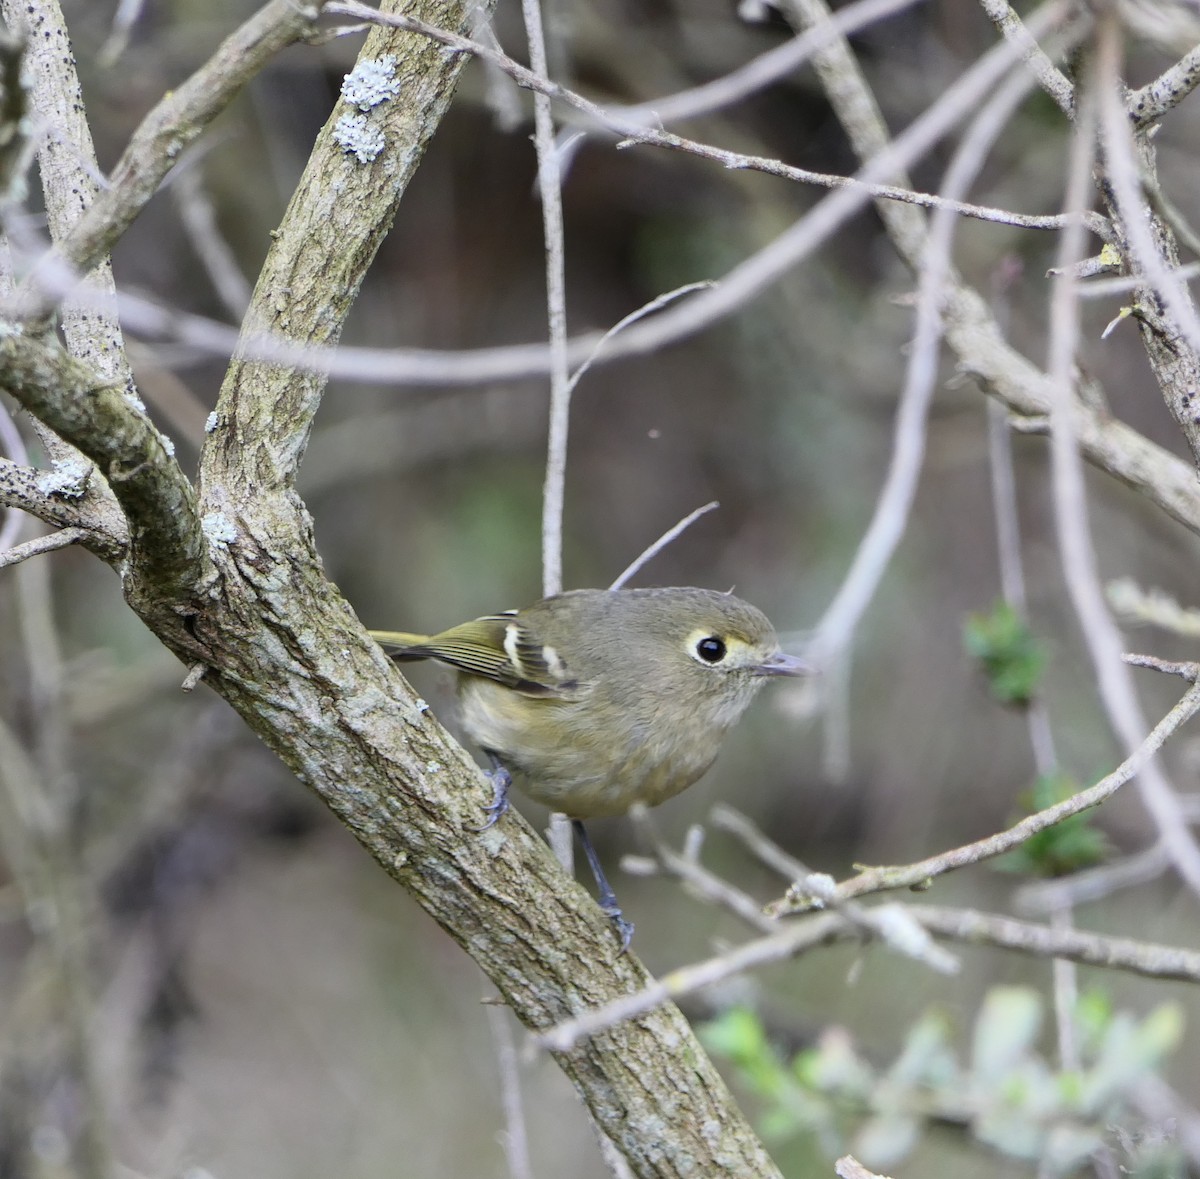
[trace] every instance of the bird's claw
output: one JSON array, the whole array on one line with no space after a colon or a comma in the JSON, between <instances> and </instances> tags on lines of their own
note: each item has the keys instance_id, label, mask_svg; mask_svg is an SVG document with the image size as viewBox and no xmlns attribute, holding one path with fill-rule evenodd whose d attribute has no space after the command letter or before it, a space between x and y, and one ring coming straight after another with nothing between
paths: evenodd
<instances>
[{"instance_id":1,"label":"bird's claw","mask_svg":"<svg viewBox=\"0 0 1200 1179\"><path fill-rule=\"evenodd\" d=\"M629 950L636 925L624 918L622 911L619 907L611 910L601 906L606 915L609 919L620 943L618 957L625 955Z\"/></svg>"},{"instance_id":2,"label":"bird's claw","mask_svg":"<svg viewBox=\"0 0 1200 1179\"><path fill-rule=\"evenodd\" d=\"M508 795L513 780L508 769L497 761L493 761L493 767L486 775L493 788L493 799L484 809L487 818L483 824L474 829L478 832L483 832L494 826L508 810L510 805Z\"/></svg>"}]
</instances>

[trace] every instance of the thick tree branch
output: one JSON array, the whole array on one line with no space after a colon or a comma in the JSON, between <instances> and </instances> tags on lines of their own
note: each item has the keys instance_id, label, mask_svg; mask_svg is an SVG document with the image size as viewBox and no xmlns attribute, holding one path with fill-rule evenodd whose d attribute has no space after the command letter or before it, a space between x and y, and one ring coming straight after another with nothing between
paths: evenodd
<instances>
[{"instance_id":1,"label":"thick tree branch","mask_svg":"<svg viewBox=\"0 0 1200 1179\"><path fill-rule=\"evenodd\" d=\"M463 58L448 58L424 38L375 29L359 59L377 62L390 55L400 99L381 101L360 117L380 143L380 155L368 163L347 148L338 120L359 118L351 104L342 101L320 134L262 268L242 331L243 341L263 336L318 349L336 344L363 277L391 225L401 197L450 98ZM320 368L300 374L280 364L238 354L227 372L202 462L202 488L214 508L231 498L253 513L255 504L267 504L291 486L327 379ZM447 6L434 6L444 16Z\"/></svg>"},{"instance_id":2,"label":"thick tree branch","mask_svg":"<svg viewBox=\"0 0 1200 1179\"><path fill-rule=\"evenodd\" d=\"M320 0L271 0L220 45L215 54L183 83L162 99L142 121L112 172L107 186L99 191L54 252L58 265L64 259L76 272L85 273L101 262L153 195L180 155L279 50L312 34L321 8ZM25 303L20 309L24 316L46 312L63 294L52 282L47 289L32 291L33 304ZM38 270L54 274L54 261Z\"/></svg>"},{"instance_id":3,"label":"thick tree branch","mask_svg":"<svg viewBox=\"0 0 1200 1179\"><path fill-rule=\"evenodd\" d=\"M30 103L34 117L43 127L38 149L38 163L51 237L57 244L67 238L100 192L100 174L65 21L57 0L41 0L37 3L3 0L2 11L9 26L20 30L26 42L25 71L30 80ZM70 354L90 365L103 381L119 381L132 393L133 384L114 307L115 285L107 250L97 254L81 272L86 287L63 308L62 329Z\"/></svg>"},{"instance_id":4,"label":"thick tree branch","mask_svg":"<svg viewBox=\"0 0 1200 1179\"><path fill-rule=\"evenodd\" d=\"M18 333L0 333L0 389L96 463L128 518L130 533L130 561L126 592L135 607L146 608L149 603L185 600L200 592L203 575L203 542L198 521L194 492L145 413L130 402L121 388L102 382L90 367L71 357L53 341L38 341Z\"/></svg>"},{"instance_id":5,"label":"thick tree branch","mask_svg":"<svg viewBox=\"0 0 1200 1179\"><path fill-rule=\"evenodd\" d=\"M586 891L564 876L547 847L514 812L484 836L477 830L490 790L475 767L387 663L306 551L306 533L275 531L267 548L247 531L220 552L226 608L198 614L194 627L210 658L206 681L224 695L291 769L329 805L372 855L474 958L526 1026L538 1031L645 986L649 979L635 957L618 955L611 928ZM604 1033L558 1055L600 1126L621 1147L638 1177L680 1177L689 1175L778 1176L680 1013L666 1006L645 1020Z\"/></svg>"},{"instance_id":6,"label":"thick tree branch","mask_svg":"<svg viewBox=\"0 0 1200 1179\"><path fill-rule=\"evenodd\" d=\"M192 631L209 667L205 680L224 695L292 770L330 806L370 852L475 959L527 1026L540 1029L644 984L646 975L634 958L618 957L609 924L585 892L564 877L545 845L516 814L482 836L477 829L487 790L477 769L419 704L324 576L313 547L310 520L291 488L325 382L323 377L239 356L230 368L202 457L202 500L220 578L220 596L196 614ZM346 106L340 105L321 134L259 277L244 332L321 345L334 344L365 272L396 211L400 197L448 103L462 62L422 36L375 29L359 57L381 69L390 57L400 94L363 112L362 154L344 147ZM599 1125L621 1148L639 1177L778 1175L679 1012L669 1007L636 1026L607 1033L559 1056ZM437 0L411 5L417 18L435 16L454 27L465 22L465 11Z\"/></svg>"},{"instance_id":7,"label":"thick tree branch","mask_svg":"<svg viewBox=\"0 0 1200 1179\"><path fill-rule=\"evenodd\" d=\"M1049 410L1046 376L1006 343L985 303L973 290L959 286L947 294L947 338L959 356L964 369L977 377L987 390L1017 414L1034 420L1023 429L1042 430L1039 418ZM1090 462L1138 490L1191 530L1200 532L1200 493L1188 465L1119 421L1085 409L1081 427L1081 447ZM342 349L336 371L346 379L444 384L490 382L547 372L548 359L545 347L532 345L455 354L433 354L410 350L393 354L367 349ZM456 34L404 14L381 14L362 6L338 4L332 10L372 15L404 28L414 28L451 46L501 61L524 86L545 86L547 92L570 101L578 99L553 83L543 83L504 56ZM256 355L283 363L320 365L333 358L277 338L272 346L262 334L246 338ZM199 346L221 350L228 348L227 333L215 328L206 335L197 327L181 336ZM938 198L889 186L863 186L875 195L936 205ZM711 149L726 166L753 167L750 157L725 158L728 154ZM578 341L571 355L583 356L594 344L594 338ZM623 354L623 343L617 340L603 360L615 360ZM847 177L822 177L813 182L860 183ZM1037 219L1049 226L1062 227L1062 217ZM643 142L657 142L655 131L644 129ZM173 317L163 317L163 328L170 336ZM980 215L975 206L961 206L966 215ZM631 136L640 130L632 124L623 130ZM804 174L792 179L810 179L818 174ZM1099 232L1101 218L1092 225Z\"/></svg>"},{"instance_id":8,"label":"thick tree branch","mask_svg":"<svg viewBox=\"0 0 1200 1179\"><path fill-rule=\"evenodd\" d=\"M47 226L55 243L66 237L95 197L99 187L99 170L66 25L57 0L41 0L37 3L3 0L2 11L10 27L21 31L25 46L23 71L29 80L30 122L39 129L37 150L38 168L46 209ZM60 311L61 328L69 353L92 368L98 382L119 384L133 400L137 396L115 307L115 282L107 254L99 257ZM35 429L47 454L56 465L70 470L87 462L81 454L34 417ZM87 494L109 518L119 513L111 489L98 479L90 480Z\"/></svg>"},{"instance_id":9,"label":"thick tree branch","mask_svg":"<svg viewBox=\"0 0 1200 1179\"><path fill-rule=\"evenodd\" d=\"M82 462L77 473L58 470L40 471L0 457L0 505L21 510L54 527L85 530L89 538L82 543L108 563L115 564L124 558L128 545L128 524L111 495L96 496L93 492L92 466Z\"/></svg>"}]
</instances>

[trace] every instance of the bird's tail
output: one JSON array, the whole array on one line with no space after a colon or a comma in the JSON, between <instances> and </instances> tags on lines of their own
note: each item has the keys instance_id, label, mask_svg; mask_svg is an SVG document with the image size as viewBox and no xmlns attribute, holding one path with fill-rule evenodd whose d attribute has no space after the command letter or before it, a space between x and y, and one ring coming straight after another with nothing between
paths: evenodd
<instances>
[{"instance_id":1,"label":"bird's tail","mask_svg":"<svg viewBox=\"0 0 1200 1179\"><path fill-rule=\"evenodd\" d=\"M369 634L377 642L394 658L398 659L427 657L427 653L416 655L410 654L411 649L422 645L428 642L429 636L405 632L370 630Z\"/></svg>"}]
</instances>

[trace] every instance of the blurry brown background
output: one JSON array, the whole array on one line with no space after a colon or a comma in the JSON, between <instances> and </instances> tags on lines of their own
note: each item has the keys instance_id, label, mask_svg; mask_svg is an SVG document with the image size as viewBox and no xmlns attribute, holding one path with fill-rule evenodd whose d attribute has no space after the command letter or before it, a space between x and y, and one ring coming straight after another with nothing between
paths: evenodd
<instances>
[{"instance_id":1,"label":"blurry brown background","mask_svg":"<svg viewBox=\"0 0 1200 1179\"><path fill-rule=\"evenodd\" d=\"M124 606L116 579L86 552L52 556L55 611L71 666L90 861L104 896L101 1016L120 1152L146 1175L313 1176L503 1176L497 1075L480 973L207 691L177 692L183 673ZM638 583L734 587L800 640L843 578L882 481L911 322L910 281L869 211L739 315L658 355L595 367L574 399L567 489L565 572L568 586L605 585L661 531L710 498L721 503L644 571ZM1023 722L993 702L962 650L961 623L999 597L981 394L953 380L939 391L913 524L860 634L850 685L850 770L838 780L824 770L825 729L787 689L761 699L705 781L654 815L674 842L719 799L742 808L808 865L844 877L855 863L903 862L988 833L1009 821L1033 774ZM458 391L334 384L325 401L301 476L328 571L368 626L430 630L538 597L546 387L531 381ZM346 343L455 349L544 338L544 270L529 121L502 127L481 66L471 63L351 318ZM720 274L781 231L820 195L803 187L590 135L573 157L565 188L570 329L602 329L667 288ZM250 281L359 42L291 49L253 83L187 161ZM554 76L605 102L643 101L721 75L790 35L782 23L743 24L729 2L559 0L548 5ZM851 983L856 950L820 951L745 985L797 1039L842 1022L870 1055L889 1060L914 1016L939 999L966 1028L984 987L1002 979L1047 982L1049 966L983 950L964 953L965 972L949 982L874 948ZM110 167L139 118L256 5L178 0L147 4L115 64L99 63L117 5L111 0L66 3L102 167ZM1117 762L1063 591L1049 512L1045 441L1015 439L1033 627L1050 651L1046 696L1064 764L1085 783ZM995 38L974 5L940 0L854 39L893 130L904 126ZM702 140L845 174L854 164L815 82L804 72L726 113L680 129ZM1192 602L1197 539L1106 477L1092 474L1093 526L1105 576L1131 575ZM133 225L114 257L118 282L175 306L230 321L183 230L176 182ZM964 222L955 260L983 290L1016 261L1020 276L1001 296L1013 341L1042 363L1052 236ZM614 877L649 969L661 973L745 932L666 880ZM1031 212L1056 212L1064 167L1062 119L1036 97L1009 130L972 199ZM190 470L222 375L220 362L149 344L135 354L141 390ZM1131 327L1098 342L1117 300L1087 304L1085 362L1101 375L1116 414L1182 454ZM546 1059L523 1065L536 1175L605 1175L569 1085ZM1080 915L1088 927L1195 944L1195 903L1169 878ZM1170 997L1188 1003L1191 1025L1172 1077L1184 1093L1200 1094L1200 1008L1184 987L1086 975L1138 1013ZM1168 121L1160 139L1163 174L1187 214L1195 216L1197 108L1193 100ZM22 724L28 687L9 570L0 581L0 707ZM1022 1174L1021 1169L936 1136L907 1166L907 1174ZM939 883L937 900L1005 904L1014 878L980 868ZM716 833L705 859L766 900L783 888ZM19 1015L3 1006L26 936L13 913L0 924L0 1036L17 1034ZM1118 797L1102 816L1115 845L1131 851L1151 838L1133 798ZM592 828L607 863L638 846L623 819ZM1196 763L1185 733L1168 755L1181 789L1190 789ZM447 703L447 677L421 667L412 676L436 710ZM496 22L505 46L523 57L518 12L503 3ZM1195 657L1181 642L1145 632L1132 644L1175 658ZM1146 675L1146 711L1160 716L1178 692ZM1142 84L1168 63L1149 51L1131 61L1130 82ZM776 1156L791 1175L818 1164L795 1143ZM937 189L945 156L916 168L917 186Z\"/></svg>"}]
</instances>

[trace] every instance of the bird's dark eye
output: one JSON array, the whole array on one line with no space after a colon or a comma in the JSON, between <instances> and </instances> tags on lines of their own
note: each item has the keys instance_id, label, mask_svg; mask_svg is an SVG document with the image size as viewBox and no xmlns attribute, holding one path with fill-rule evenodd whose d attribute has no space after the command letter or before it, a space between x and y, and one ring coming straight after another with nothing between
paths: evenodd
<instances>
[{"instance_id":1,"label":"bird's dark eye","mask_svg":"<svg viewBox=\"0 0 1200 1179\"><path fill-rule=\"evenodd\" d=\"M716 636L709 636L701 639L696 643L696 652L700 659L707 663L714 664L719 662L725 657L727 649L724 641Z\"/></svg>"}]
</instances>

